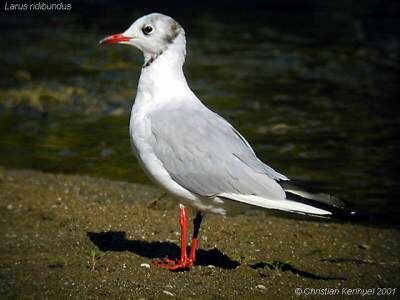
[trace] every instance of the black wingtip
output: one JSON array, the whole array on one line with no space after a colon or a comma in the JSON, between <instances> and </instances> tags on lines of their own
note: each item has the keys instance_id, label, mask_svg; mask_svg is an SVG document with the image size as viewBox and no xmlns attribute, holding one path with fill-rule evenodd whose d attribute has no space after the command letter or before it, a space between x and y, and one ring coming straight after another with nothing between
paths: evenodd
<instances>
[{"instance_id":1,"label":"black wingtip","mask_svg":"<svg viewBox=\"0 0 400 300\"><path fill-rule=\"evenodd\" d=\"M326 199L321 200L306 198L296 194L286 191L286 198L292 201L301 203L320 209L327 211L331 213L331 215L325 216L329 219L341 220L346 221L356 221L359 217L360 213L354 210L352 210L345 206L345 202L336 200L330 203L326 201Z\"/></svg>"},{"instance_id":2,"label":"black wingtip","mask_svg":"<svg viewBox=\"0 0 400 300\"><path fill-rule=\"evenodd\" d=\"M333 218L333 219L345 221L357 221L360 219L361 215L359 212L352 210L347 209L345 208L331 207L326 209L332 213L331 217Z\"/></svg>"}]
</instances>

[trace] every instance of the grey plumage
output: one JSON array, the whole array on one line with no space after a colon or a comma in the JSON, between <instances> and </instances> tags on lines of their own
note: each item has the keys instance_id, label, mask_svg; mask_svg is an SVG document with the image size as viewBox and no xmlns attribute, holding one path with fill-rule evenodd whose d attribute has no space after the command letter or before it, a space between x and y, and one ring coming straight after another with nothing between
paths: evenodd
<instances>
[{"instance_id":1,"label":"grey plumage","mask_svg":"<svg viewBox=\"0 0 400 300\"><path fill-rule=\"evenodd\" d=\"M194 106L193 104L189 107L184 106L178 107L171 106L162 110L155 110L148 115L151 125L151 129L153 137L152 146L156 154L172 178L179 184L195 194L208 197L224 193L234 193L260 196L270 199L285 199L285 192L275 180L288 180L285 176L275 171L258 159L245 139L226 121L221 117L203 106L198 105Z\"/></svg>"}]
</instances>

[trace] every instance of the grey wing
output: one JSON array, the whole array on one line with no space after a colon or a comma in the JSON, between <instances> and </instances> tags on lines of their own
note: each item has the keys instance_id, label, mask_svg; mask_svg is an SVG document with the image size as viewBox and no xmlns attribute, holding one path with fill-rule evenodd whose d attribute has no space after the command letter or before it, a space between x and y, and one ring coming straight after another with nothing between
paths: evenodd
<instances>
[{"instance_id":1,"label":"grey wing","mask_svg":"<svg viewBox=\"0 0 400 300\"><path fill-rule=\"evenodd\" d=\"M281 187L275 180L288 180L284 175L280 174L259 160L245 139L224 119L206 108L196 109L177 108L166 111L162 110L154 111L149 116L153 138L152 147L155 153L173 179L179 184L192 192L202 196L211 196L223 193L229 193L255 195L271 199L285 199L285 194Z\"/></svg>"}]
</instances>

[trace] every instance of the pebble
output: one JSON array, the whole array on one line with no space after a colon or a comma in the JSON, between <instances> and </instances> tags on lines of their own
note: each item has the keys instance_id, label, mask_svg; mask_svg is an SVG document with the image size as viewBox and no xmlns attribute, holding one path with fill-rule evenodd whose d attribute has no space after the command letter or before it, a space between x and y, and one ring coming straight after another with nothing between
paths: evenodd
<instances>
[{"instance_id":1,"label":"pebble","mask_svg":"<svg viewBox=\"0 0 400 300\"><path fill-rule=\"evenodd\" d=\"M207 265L207 268L211 268L214 269L215 267L216 266L209 264L211 265Z\"/></svg>"},{"instance_id":2,"label":"pebble","mask_svg":"<svg viewBox=\"0 0 400 300\"><path fill-rule=\"evenodd\" d=\"M150 268L151 267L150 264L146 263L143 263L139 266L146 268Z\"/></svg>"},{"instance_id":3,"label":"pebble","mask_svg":"<svg viewBox=\"0 0 400 300\"><path fill-rule=\"evenodd\" d=\"M266 290L266 287L263 285L260 284L256 286L256 288L264 290Z\"/></svg>"},{"instance_id":4,"label":"pebble","mask_svg":"<svg viewBox=\"0 0 400 300\"><path fill-rule=\"evenodd\" d=\"M164 290L163 289L163 293L169 296L174 296L174 294L168 291Z\"/></svg>"},{"instance_id":5,"label":"pebble","mask_svg":"<svg viewBox=\"0 0 400 300\"><path fill-rule=\"evenodd\" d=\"M359 248L365 250L369 250L370 248L370 246L366 244L363 244L359 245Z\"/></svg>"}]
</instances>

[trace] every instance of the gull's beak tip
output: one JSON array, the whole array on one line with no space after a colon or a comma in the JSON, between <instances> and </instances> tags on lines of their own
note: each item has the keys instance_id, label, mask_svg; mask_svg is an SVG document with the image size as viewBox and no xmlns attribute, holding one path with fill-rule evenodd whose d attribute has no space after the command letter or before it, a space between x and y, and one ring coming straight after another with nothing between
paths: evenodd
<instances>
[{"instance_id":1,"label":"gull's beak tip","mask_svg":"<svg viewBox=\"0 0 400 300\"><path fill-rule=\"evenodd\" d=\"M98 44L99 45L116 44L130 41L132 39L129 37L127 37L122 34L123 33L117 33L119 34L114 34L106 37L100 40Z\"/></svg>"}]
</instances>

